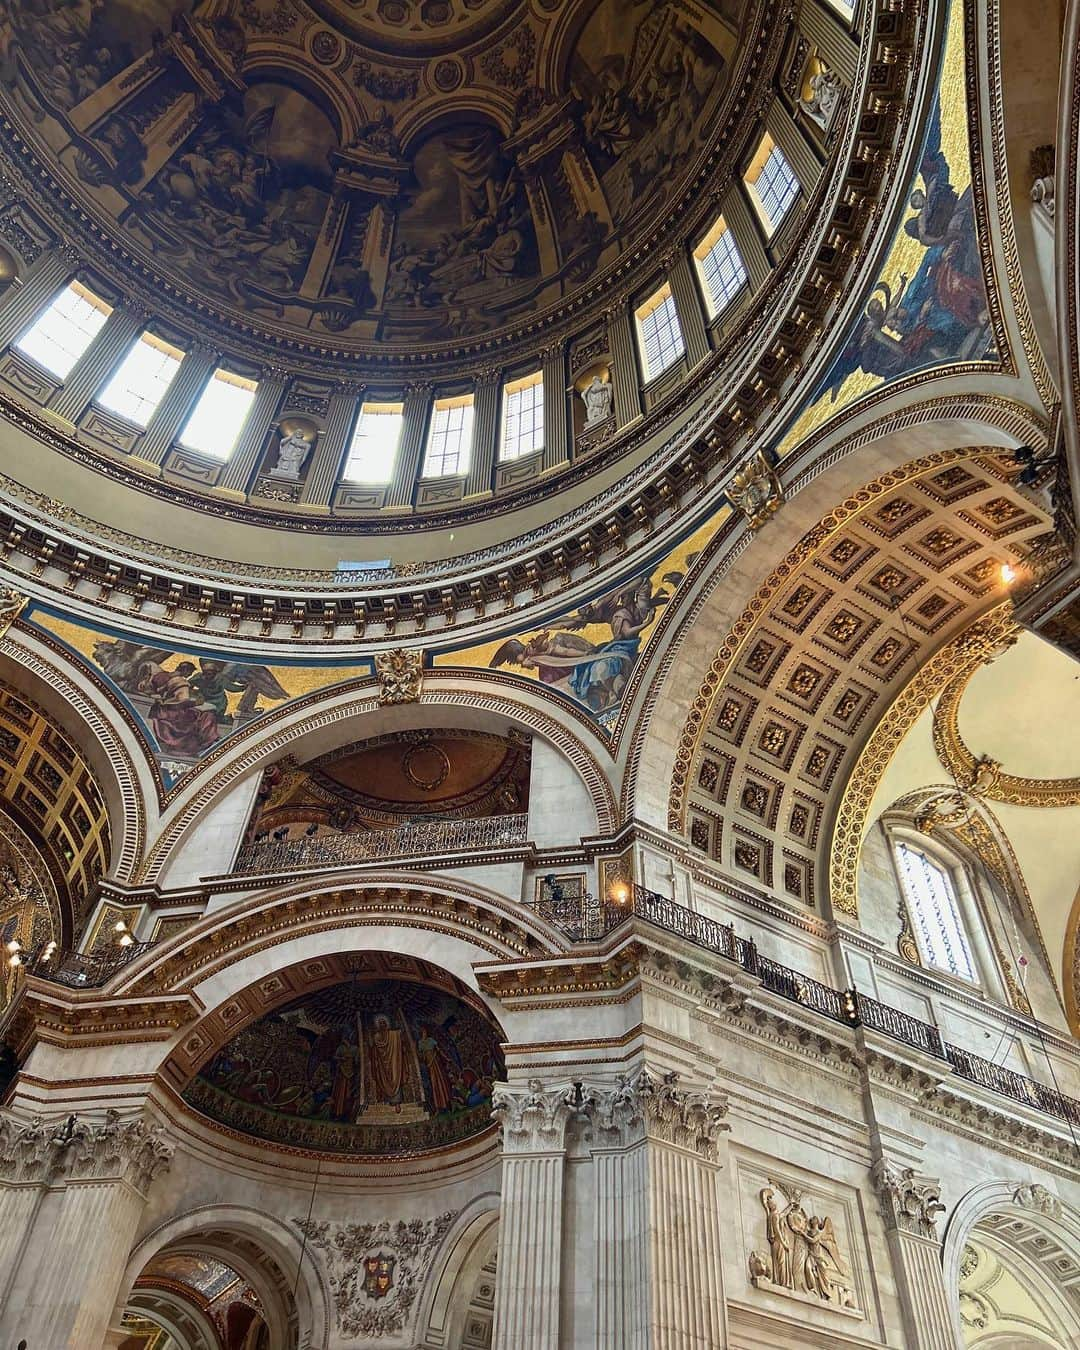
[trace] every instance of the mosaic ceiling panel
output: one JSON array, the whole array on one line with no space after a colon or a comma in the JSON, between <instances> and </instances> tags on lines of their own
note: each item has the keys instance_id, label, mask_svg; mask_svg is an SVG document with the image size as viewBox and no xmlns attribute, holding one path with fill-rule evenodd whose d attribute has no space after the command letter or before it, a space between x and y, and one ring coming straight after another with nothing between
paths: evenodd
<instances>
[{"instance_id":1,"label":"mosaic ceiling panel","mask_svg":"<svg viewBox=\"0 0 1080 1350\"><path fill-rule=\"evenodd\" d=\"M464 987L444 974L441 988L411 976L408 958L400 958L397 977L355 970L351 978L303 994L253 1022L223 1046L184 1089L184 1099L203 1114L240 1133L300 1148L361 1155L395 1156L454 1145L491 1127L492 1081L506 1077L499 1030Z\"/></svg>"},{"instance_id":2,"label":"mosaic ceiling panel","mask_svg":"<svg viewBox=\"0 0 1080 1350\"><path fill-rule=\"evenodd\" d=\"M577 290L659 218L674 183L718 133L723 96L743 25L744 0L709 0L695 5L608 0L527 6L507 0L386 0L371 8L326 0L251 0L226 8L209 0L34 0L2 8L0 45L20 122L31 109L31 134L75 198L112 222L122 244L181 288L222 312L353 341L433 341L514 325Z\"/></svg>"}]
</instances>

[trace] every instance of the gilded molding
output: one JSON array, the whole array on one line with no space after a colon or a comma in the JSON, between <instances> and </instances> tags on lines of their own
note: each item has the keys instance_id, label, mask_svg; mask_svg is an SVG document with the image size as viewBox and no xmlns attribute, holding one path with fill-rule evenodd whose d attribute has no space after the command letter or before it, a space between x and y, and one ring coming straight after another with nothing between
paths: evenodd
<instances>
[{"instance_id":1,"label":"gilded molding","mask_svg":"<svg viewBox=\"0 0 1080 1350\"><path fill-rule=\"evenodd\" d=\"M973 670L997 653L1003 644L1015 639L1016 630L1009 601L990 608L923 665L895 699L868 739L844 788L836 818L830 853L830 894L833 911L854 917L858 916L857 880L859 857L875 789L903 739L945 682L961 672Z\"/></svg>"},{"instance_id":2,"label":"gilded molding","mask_svg":"<svg viewBox=\"0 0 1080 1350\"><path fill-rule=\"evenodd\" d=\"M980 783L979 769L986 761L978 759L963 741L958 724L960 703L977 666L947 682L938 697L933 718L933 742L939 761L961 787L970 790L979 783L978 795L990 801L1020 806L1039 807L1068 807L1080 805L1080 777L1061 779L1035 779L1010 774L1000 767L994 775L985 775Z\"/></svg>"}]
</instances>

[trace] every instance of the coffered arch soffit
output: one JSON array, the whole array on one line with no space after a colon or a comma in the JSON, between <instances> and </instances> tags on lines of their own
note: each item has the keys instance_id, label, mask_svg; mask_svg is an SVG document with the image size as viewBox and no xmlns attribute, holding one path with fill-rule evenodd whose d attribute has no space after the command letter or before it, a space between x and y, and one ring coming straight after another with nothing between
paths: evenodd
<instances>
[{"instance_id":1,"label":"coffered arch soffit","mask_svg":"<svg viewBox=\"0 0 1080 1350\"><path fill-rule=\"evenodd\" d=\"M996 453L1015 444L1046 445L1045 421L1026 407L994 393L944 394L907 407L900 399L875 416L854 411L849 422L823 426L802 449L779 467L786 500L756 534L734 518L719 528L661 618L626 701L614 747L623 768L622 813L663 828L668 822L667 788L673 773L679 724L695 701L716 651L716 634L730 629L753 598L764 576L770 575L841 502L846 513L849 500L870 482L882 488L925 470L928 464L963 458L980 448ZM911 458L913 448L921 451L926 463Z\"/></svg>"},{"instance_id":2,"label":"coffered arch soffit","mask_svg":"<svg viewBox=\"0 0 1080 1350\"><path fill-rule=\"evenodd\" d=\"M835 806L855 758L878 719L928 656L1002 596L998 575L1004 561L1023 567L1032 545L1051 525L1044 506L1015 486L1011 456L973 451L933 457L869 484L820 521L770 575L732 627L702 686L679 741L669 806L668 827L689 833L691 844L734 876L779 891L795 904L822 905ZM853 898L833 895L833 904L853 912Z\"/></svg>"}]
</instances>

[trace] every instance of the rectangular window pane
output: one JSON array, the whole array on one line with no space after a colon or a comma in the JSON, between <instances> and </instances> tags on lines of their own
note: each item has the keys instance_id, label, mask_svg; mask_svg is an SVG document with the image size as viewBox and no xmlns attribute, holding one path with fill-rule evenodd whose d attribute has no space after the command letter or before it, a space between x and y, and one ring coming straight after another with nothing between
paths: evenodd
<instances>
[{"instance_id":1,"label":"rectangular window pane","mask_svg":"<svg viewBox=\"0 0 1080 1350\"><path fill-rule=\"evenodd\" d=\"M504 388L503 413L503 434L500 459L504 461L515 459L544 448L544 395L542 372L537 372L529 376L507 383Z\"/></svg>"},{"instance_id":2,"label":"rectangular window pane","mask_svg":"<svg viewBox=\"0 0 1080 1350\"><path fill-rule=\"evenodd\" d=\"M399 403L364 402L356 424L343 475L347 480L368 483L387 483L391 481L403 425L403 405Z\"/></svg>"},{"instance_id":3,"label":"rectangular window pane","mask_svg":"<svg viewBox=\"0 0 1080 1350\"><path fill-rule=\"evenodd\" d=\"M976 972L961 918L958 901L948 871L921 851L900 842L896 848L904 890L913 918L924 957L930 965L972 982L976 982Z\"/></svg>"},{"instance_id":4,"label":"rectangular window pane","mask_svg":"<svg viewBox=\"0 0 1080 1350\"><path fill-rule=\"evenodd\" d=\"M182 351L145 331L129 351L97 399L98 404L141 427L145 427L163 398L179 368L184 355Z\"/></svg>"},{"instance_id":5,"label":"rectangular window pane","mask_svg":"<svg viewBox=\"0 0 1080 1350\"><path fill-rule=\"evenodd\" d=\"M256 382L219 368L210 379L191 414L180 436L180 443L187 448L222 459L227 458L235 446L254 399L257 386Z\"/></svg>"},{"instance_id":6,"label":"rectangular window pane","mask_svg":"<svg viewBox=\"0 0 1080 1350\"><path fill-rule=\"evenodd\" d=\"M428 478L465 474L468 469L471 451L473 423L473 395L464 395L459 397L437 400L433 410L427 446L423 476Z\"/></svg>"},{"instance_id":7,"label":"rectangular window pane","mask_svg":"<svg viewBox=\"0 0 1080 1350\"><path fill-rule=\"evenodd\" d=\"M799 184L793 169L771 137L767 134L763 138L747 176L746 181L759 212L770 234L774 234L799 195Z\"/></svg>"},{"instance_id":8,"label":"rectangular window pane","mask_svg":"<svg viewBox=\"0 0 1080 1350\"><path fill-rule=\"evenodd\" d=\"M101 330L112 311L112 307L79 282L73 281L56 297L15 344L18 350L61 379L65 379Z\"/></svg>"},{"instance_id":9,"label":"rectangular window pane","mask_svg":"<svg viewBox=\"0 0 1080 1350\"><path fill-rule=\"evenodd\" d=\"M695 251L695 258L706 294L711 315L715 316L728 306L747 283L747 273L731 232L721 217Z\"/></svg>"},{"instance_id":10,"label":"rectangular window pane","mask_svg":"<svg viewBox=\"0 0 1080 1350\"><path fill-rule=\"evenodd\" d=\"M684 343L672 293L666 284L636 311L639 342L647 380L660 374L683 355Z\"/></svg>"}]
</instances>

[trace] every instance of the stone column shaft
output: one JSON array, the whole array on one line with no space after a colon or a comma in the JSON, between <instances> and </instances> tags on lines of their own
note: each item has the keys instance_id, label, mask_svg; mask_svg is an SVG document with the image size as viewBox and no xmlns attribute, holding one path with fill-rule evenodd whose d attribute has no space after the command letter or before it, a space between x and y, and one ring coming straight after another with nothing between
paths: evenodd
<instances>
[{"instance_id":1,"label":"stone column shaft","mask_svg":"<svg viewBox=\"0 0 1080 1350\"><path fill-rule=\"evenodd\" d=\"M178 435L191 409L215 367L218 357L217 353L197 347L186 353L164 397L155 410L137 447L137 457L149 464L159 465Z\"/></svg>"},{"instance_id":2,"label":"stone column shaft","mask_svg":"<svg viewBox=\"0 0 1080 1350\"><path fill-rule=\"evenodd\" d=\"M313 505L325 506L329 504L339 477L347 443L359 402L363 395L362 389L337 394L330 400L325 429L318 441L300 498L301 502Z\"/></svg>"},{"instance_id":3,"label":"stone column shaft","mask_svg":"<svg viewBox=\"0 0 1080 1350\"><path fill-rule=\"evenodd\" d=\"M956 1350L948 1292L945 1287L936 1223L938 1214L946 1208L940 1201L940 1185L936 1179L916 1174L913 1169L879 1154L871 1173L880 1200L909 1350Z\"/></svg>"},{"instance_id":4,"label":"stone column shaft","mask_svg":"<svg viewBox=\"0 0 1080 1350\"><path fill-rule=\"evenodd\" d=\"M674 300L684 341L688 363L691 369L707 358L711 351L700 294L687 256L680 252L667 274Z\"/></svg>"},{"instance_id":5,"label":"stone column shaft","mask_svg":"<svg viewBox=\"0 0 1080 1350\"><path fill-rule=\"evenodd\" d=\"M20 1185L0 1185L0 1310L5 1306L23 1254L28 1244L29 1235L44 1193L44 1183L27 1182Z\"/></svg>"},{"instance_id":6,"label":"stone column shaft","mask_svg":"<svg viewBox=\"0 0 1080 1350\"><path fill-rule=\"evenodd\" d=\"M610 318L608 324L608 337L612 360L611 376L613 388L616 425L621 428L641 416L641 395L633 331L633 321L628 305L619 307Z\"/></svg>"},{"instance_id":7,"label":"stone column shaft","mask_svg":"<svg viewBox=\"0 0 1080 1350\"><path fill-rule=\"evenodd\" d=\"M735 187L729 193L723 204L722 213L726 223L731 230L737 247L747 272L751 288L755 291L768 280L772 269L765 247L750 208L740 187Z\"/></svg>"},{"instance_id":8,"label":"stone column shaft","mask_svg":"<svg viewBox=\"0 0 1080 1350\"><path fill-rule=\"evenodd\" d=\"M766 127L794 170L804 196L813 191L820 176L822 166L803 131L791 118L781 104L775 101L770 105L765 118Z\"/></svg>"},{"instance_id":9,"label":"stone column shaft","mask_svg":"<svg viewBox=\"0 0 1080 1350\"><path fill-rule=\"evenodd\" d=\"M393 481L387 496L387 505L404 507L411 504L418 476L433 399L433 390L427 386L416 386L407 392L404 400L403 424L397 464Z\"/></svg>"},{"instance_id":10,"label":"stone column shaft","mask_svg":"<svg viewBox=\"0 0 1080 1350\"><path fill-rule=\"evenodd\" d=\"M569 414L567 394L566 350L561 344L556 350L546 352L543 363L544 418L544 449L542 466L544 470L554 469L567 463L569 459Z\"/></svg>"},{"instance_id":11,"label":"stone column shaft","mask_svg":"<svg viewBox=\"0 0 1080 1350\"><path fill-rule=\"evenodd\" d=\"M618 1346L628 1349L648 1345L649 1309L648 1174L647 1147L643 1141L625 1152L593 1152L595 1196L594 1225L596 1325L595 1330L595 1350Z\"/></svg>"},{"instance_id":12,"label":"stone column shaft","mask_svg":"<svg viewBox=\"0 0 1080 1350\"><path fill-rule=\"evenodd\" d=\"M488 492L492 489L494 465L501 432L500 421L502 381L500 372L483 375L474 388L474 407L473 438L469 470L465 487L465 496Z\"/></svg>"},{"instance_id":13,"label":"stone column shaft","mask_svg":"<svg viewBox=\"0 0 1080 1350\"><path fill-rule=\"evenodd\" d=\"M225 466L217 489L242 496L246 491L265 443L266 437L279 408L285 384L281 377L271 377L260 380L255 397L236 445Z\"/></svg>"},{"instance_id":14,"label":"stone column shaft","mask_svg":"<svg viewBox=\"0 0 1080 1350\"><path fill-rule=\"evenodd\" d=\"M676 1345L691 1350L720 1350L725 1344L723 1294L721 1280L715 1172L692 1153L660 1143L650 1144L648 1192L650 1267L649 1347Z\"/></svg>"},{"instance_id":15,"label":"stone column shaft","mask_svg":"<svg viewBox=\"0 0 1080 1350\"><path fill-rule=\"evenodd\" d=\"M19 338L39 311L44 308L63 287L75 270L73 261L59 252L43 253L28 270L21 283L9 287L0 306L0 346L6 347Z\"/></svg>"},{"instance_id":16,"label":"stone column shaft","mask_svg":"<svg viewBox=\"0 0 1080 1350\"><path fill-rule=\"evenodd\" d=\"M500 1225L493 1350L560 1350L560 1274L562 1251L563 1193L565 1158L562 1152L504 1158L503 1190Z\"/></svg>"},{"instance_id":17,"label":"stone column shaft","mask_svg":"<svg viewBox=\"0 0 1080 1350\"><path fill-rule=\"evenodd\" d=\"M127 311L119 307L113 310L100 332L77 363L49 404L50 410L73 423L77 421L142 330L146 316Z\"/></svg>"}]
</instances>

